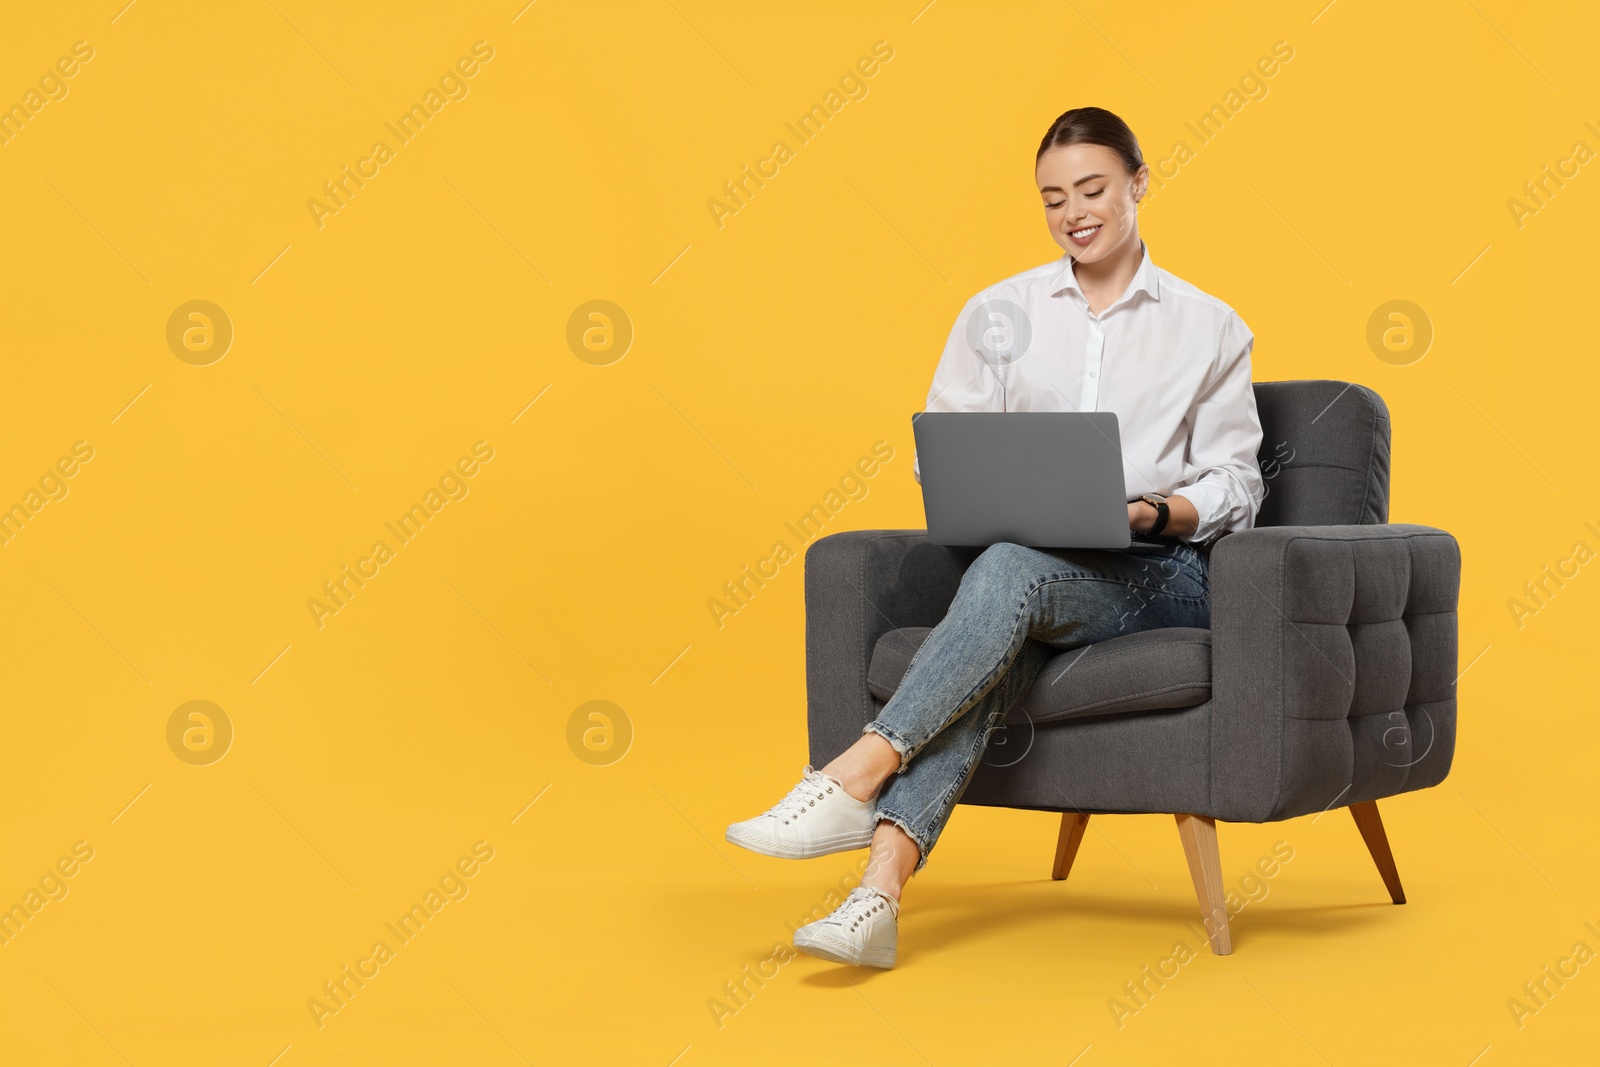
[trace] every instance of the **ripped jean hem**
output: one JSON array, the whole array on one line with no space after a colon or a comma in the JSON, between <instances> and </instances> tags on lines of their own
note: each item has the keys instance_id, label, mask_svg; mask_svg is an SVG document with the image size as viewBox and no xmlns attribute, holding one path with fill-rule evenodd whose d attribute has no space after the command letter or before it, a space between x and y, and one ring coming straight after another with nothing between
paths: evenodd
<instances>
[{"instance_id":1,"label":"ripped jean hem","mask_svg":"<svg viewBox=\"0 0 1600 1067\"><path fill-rule=\"evenodd\" d=\"M889 821L901 829L913 842L918 852L918 858L912 872L913 876L922 869L926 862L929 850L929 846L924 837L915 830L908 819L894 811L879 807L876 812L876 818L881 821Z\"/></svg>"},{"instance_id":2,"label":"ripped jean hem","mask_svg":"<svg viewBox=\"0 0 1600 1067\"><path fill-rule=\"evenodd\" d=\"M896 774L904 772L918 747L891 728L874 720L863 727L862 734L875 733L884 739L901 756L900 765L895 771Z\"/></svg>"}]
</instances>

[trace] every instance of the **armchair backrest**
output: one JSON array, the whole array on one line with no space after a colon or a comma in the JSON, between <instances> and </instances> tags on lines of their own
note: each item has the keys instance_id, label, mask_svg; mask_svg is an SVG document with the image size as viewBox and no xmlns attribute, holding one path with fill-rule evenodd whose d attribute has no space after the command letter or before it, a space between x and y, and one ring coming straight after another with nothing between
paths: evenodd
<instances>
[{"instance_id":1,"label":"armchair backrest","mask_svg":"<svg viewBox=\"0 0 1600 1067\"><path fill-rule=\"evenodd\" d=\"M1334 380L1296 380L1255 383L1254 390L1264 439L1257 458L1268 490L1255 526L1374 524L1387 523L1390 461L1390 422L1386 404L1376 392L1362 385Z\"/></svg>"}]
</instances>

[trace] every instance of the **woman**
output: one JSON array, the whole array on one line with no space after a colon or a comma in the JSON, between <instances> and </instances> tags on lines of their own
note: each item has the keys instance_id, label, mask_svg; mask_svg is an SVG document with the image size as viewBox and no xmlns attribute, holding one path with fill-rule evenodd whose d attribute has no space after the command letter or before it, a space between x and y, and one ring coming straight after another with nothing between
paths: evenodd
<instances>
[{"instance_id":1,"label":"woman","mask_svg":"<svg viewBox=\"0 0 1600 1067\"><path fill-rule=\"evenodd\" d=\"M832 914L795 931L795 947L832 961L887 968L894 965L901 892L927 856L970 779L991 732L1033 683L1045 661L1058 652L1144 629L1209 626L1209 548L1220 535L1252 527L1266 491L1257 460L1262 438L1251 380L1252 334L1231 307L1154 265L1138 232L1137 208L1150 176L1134 134L1117 115L1092 107L1068 110L1047 131L1035 161L1048 230L1067 255L991 286L967 302L952 331L929 392L927 410L1112 410L1120 417L1131 537L1161 546L1155 554L1086 549L1045 551L1002 542L983 551L965 573L948 613L920 647L895 694L852 746L818 771L806 766L802 781L766 813L728 827L727 840L766 855L804 859L871 845L871 859L862 880ZM994 344L995 329L1010 340Z\"/></svg>"}]
</instances>

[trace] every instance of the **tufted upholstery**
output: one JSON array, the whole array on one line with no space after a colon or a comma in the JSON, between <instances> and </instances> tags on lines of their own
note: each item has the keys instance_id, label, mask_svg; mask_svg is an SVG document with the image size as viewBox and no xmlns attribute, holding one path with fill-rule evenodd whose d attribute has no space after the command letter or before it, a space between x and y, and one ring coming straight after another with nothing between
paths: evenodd
<instances>
[{"instance_id":1,"label":"tufted upholstery","mask_svg":"<svg viewBox=\"0 0 1600 1067\"><path fill-rule=\"evenodd\" d=\"M1028 757L1004 767L981 764L962 795L962 803L1082 812L1187 812L1236 821L1273 821L1437 784L1447 775L1454 750L1460 548L1448 532L1425 526L1387 523L1391 430L1387 408L1376 392L1351 382L1312 380L1255 384L1263 437L1259 458L1268 491L1255 528L1222 537L1209 552L1211 600L1210 683L1180 661L1172 632L1147 631L1086 648L1084 666L1109 650L1169 675L1182 704L1161 700L1143 671L1107 669L1073 678L1074 692L1024 698L1022 722L1032 733ZM976 551L930 545L920 529L837 533L812 542L806 553L807 664L811 764L821 767L854 741L898 684L910 652L944 615Z\"/></svg>"},{"instance_id":2,"label":"tufted upholstery","mask_svg":"<svg viewBox=\"0 0 1600 1067\"><path fill-rule=\"evenodd\" d=\"M1260 528L1239 539L1223 538L1212 555L1213 699L1213 803L1219 817L1256 822L1280 819L1434 785L1449 771L1454 745L1459 547L1451 535L1424 525L1392 525Z\"/></svg>"}]
</instances>

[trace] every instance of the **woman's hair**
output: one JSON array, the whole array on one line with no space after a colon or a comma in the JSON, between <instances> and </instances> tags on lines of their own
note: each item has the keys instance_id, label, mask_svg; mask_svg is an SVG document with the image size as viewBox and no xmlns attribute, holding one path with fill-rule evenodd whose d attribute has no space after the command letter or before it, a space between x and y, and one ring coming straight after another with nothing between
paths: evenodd
<instances>
[{"instance_id":1,"label":"woman's hair","mask_svg":"<svg viewBox=\"0 0 1600 1067\"><path fill-rule=\"evenodd\" d=\"M1042 141L1036 159L1036 164L1048 150L1057 147L1078 144L1096 144L1111 148L1121 157L1130 175L1135 175L1144 163L1140 146L1133 132L1121 118L1109 111L1096 107L1082 107L1069 110L1055 120Z\"/></svg>"}]
</instances>

